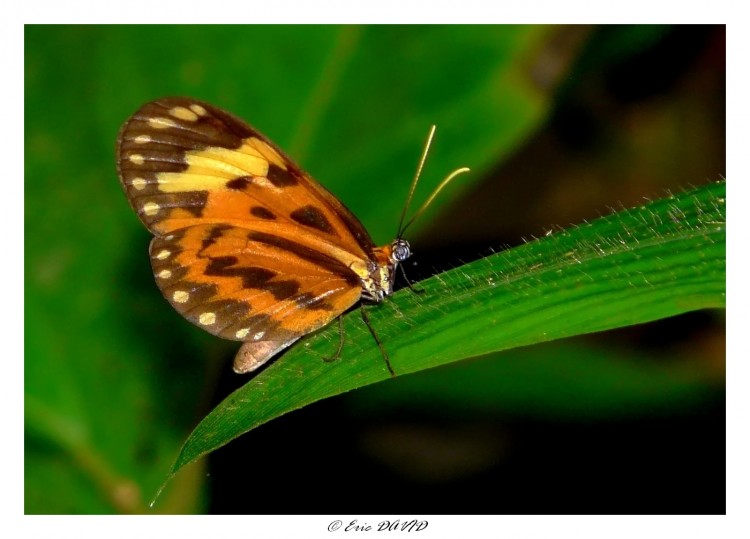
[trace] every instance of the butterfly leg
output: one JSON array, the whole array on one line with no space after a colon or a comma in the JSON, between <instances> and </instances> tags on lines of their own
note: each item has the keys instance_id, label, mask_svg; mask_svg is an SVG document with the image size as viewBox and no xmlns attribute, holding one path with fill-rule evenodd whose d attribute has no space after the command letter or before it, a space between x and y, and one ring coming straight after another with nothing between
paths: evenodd
<instances>
[{"instance_id":1,"label":"butterfly leg","mask_svg":"<svg viewBox=\"0 0 750 539\"><path fill-rule=\"evenodd\" d=\"M332 362L338 360L340 357L341 352L343 348L344 340L343 322L343 318L340 314L337 319L338 319L339 331L339 344L337 349L333 356L329 357L323 357L324 362Z\"/></svg>"},{"instance_id":2,"label":"butterfly leg","mask_svg":"<svg viewBox=\"0 0 750 539\"><path fill-rule=\"evenodd\" d=\"M415 288L411 282L408 278L404 269L402 265L398 265L397 268L400 270L409 290L417 295L425 293L425 290L420 288Z\"/></svg>"},{"instance_id":3,"label":"butterfly leg","mask_svg":"<svg viewBox=\"0 0 750 539\"><path fill-rule=\"evenodd\" d=\"M391 365L388 354L383 346L370 322L370 321L365 309L364 304L361 304L360 311L362 318L371 334L376 342L378 346L389 371L391 376L395 377L396 375Z\"/></svg>"}]
</instances>

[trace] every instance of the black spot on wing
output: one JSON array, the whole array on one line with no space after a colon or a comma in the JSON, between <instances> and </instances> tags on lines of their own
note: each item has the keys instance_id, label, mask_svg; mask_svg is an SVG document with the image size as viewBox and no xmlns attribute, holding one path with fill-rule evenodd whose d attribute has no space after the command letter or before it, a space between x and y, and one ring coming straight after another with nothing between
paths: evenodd
<instances>
[{"instance_id":1,"label":"black spot on wing","mask_svg":"<svg viewBox=\"0 0 750 539\"><path fill-rule=\"evenodd\" d=\"M299 182L296 176L288 171L286 171L274 164L269 164L267 179L276 187L281 188L295 185Z\"/></svg>"},{"instance_id":2,"label":"black spot on wing","mask_svg":"<svg viewBox=\"0 0 750 539\"><path fill-rule=\"evenodd\" d=\"M320 209L312 205L307 205L296 210L291 213L290 216L293 220L300 224L331 235L337 235L331 224Z\"/></svg>"},{"instance_id":3,"label":"black spot on wing","mask_svg":"<svg viewBox=\"0 0 750 539\"><path fill-rule=\"evenodd\" d=\"M232 190L245 190L251 183L253 179L249 176L244 176L236 178L231 180L226 183L226 187Z\"/></svg>"},{"instance_id":4,"label":"black spot on wing","mask_svg":"<svg viewBox=\"0 0 750 539\"><path fill-rule=\"evenodd\" d=\"M200 253L215 243L223 234L223 232L231 228L230 226L224 225L219 225L212 228L208 236L202 240L201 248L198 254L200 257Z\"/></svg>"},{"instance_id":5,"label":"black spot on wing","mask_svg":"<svg viewBox=\"0 0 750 539\"><path fill-rule=\"evenodd\" d=\"M276 215L269 210L261 206L255 206L251 208L250 213L254 216L262 219L269 220L276 220Z\"/></svg>"},{"instance_id":6,"label":"black spot on wing","mask_svg":"<svg viewBox=\"0 0 750 539\"><path fill-rule=\"evenodd\" d=\"M209 194L208 191L190 191L192 192L178 193L174 194L174 200L173 204L178 207L188 211L196 217L201 217L204 209L207 203Z\"/></svg>"},{"instance_id":7,"label":"black spot on wing","mask_svg":"<svg viewBox=\"0 0 750 539\"><path fill-rule=\"evenodd\" d=\"M225 256L223 257L216 257L210 258L210 261L207 266L205 272L206 275L219 276L234 276L229 269L238 262L238 258L234 256Z\"/></svg>"},{"instance_id":8,"label":"black spot on wing","mask_svg":"<svg viewBox=\"0 0 750 539\"><path fill-rule=\"evenodd\" d=\"M295 295L299 291L300 283L293 280L285 280L283 281L268 281L263 287L263 289L271 293L276 300L285 300Z\"/></svg>"},{"instance_id":9,"label":"black spot on wing","mask_svg":"<svg viewBox=\"0 0 750 539\"><path fill-rule=\"evenodd\" d=\"M230 256L219 257L211 258L204 273L209 276L228 277L238 277L242 279L243 286L247 288L256 288L260 289L264 287L268 281L278 274L265 268L236 266L238 262L237 257Z\"/></svg>"},{"instance_id":10,"label":"black spot on wing","mask_svg":"<svg viewBox=\"0 0 750 539\"><path fill-rule=\"evenodd\" d=\"M287 280L273 281L272 279L279 274L266 268L236 266L238 259L233 256L211 258L204 275L231 278L241 278L245 288L262 290L271 293L278 302L294 296L299 290L301 284L293 280Z\"/></svg>"}]
</instances>

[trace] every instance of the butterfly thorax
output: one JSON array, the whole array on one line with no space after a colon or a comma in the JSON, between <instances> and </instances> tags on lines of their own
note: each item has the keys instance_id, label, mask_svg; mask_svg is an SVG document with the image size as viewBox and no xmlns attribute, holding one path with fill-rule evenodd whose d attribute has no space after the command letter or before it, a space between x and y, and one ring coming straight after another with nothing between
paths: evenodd
<instances>
[{"instance_id":1,"label":"butterfly thorax","mask_svg":"<svg viewBox=\"0 0 750 539\"><path fill-rule=\"evenodd\" d=\"M366 275L361 275L362 285L362 297L375 302L380 302L387 296L392 295L397 266L411 255L409 243L405 240L398 238L388 245L373 249L374 260L369 261Z\"/></svg>"}]
</instances>

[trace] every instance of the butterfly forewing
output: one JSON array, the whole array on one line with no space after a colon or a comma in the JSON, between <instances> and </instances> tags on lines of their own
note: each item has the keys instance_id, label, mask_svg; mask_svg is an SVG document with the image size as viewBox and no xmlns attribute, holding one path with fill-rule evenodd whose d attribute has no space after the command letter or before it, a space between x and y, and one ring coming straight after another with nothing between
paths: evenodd
<instances>
[{"instance_id":1,"label":"butterfly forewing","mask_svg":"<svg viewBox=\"0 0 750 539\"><path fill-rule=\"evenodd\" d=\"M168 98L146 104L129 119L120 134L118 146L118 168L122 182L132 206L146 226L156 234L165 234L170 231L210 221L242 225L252 222L287 224L286 230L302 229L318 235L326 241L364 257L370 255L374 246L367 232L354 215L330 193L306 174L267 139L243 121L209 104L181 98Z\"/></svg>"},{"instance_id":2,"label":"butterfly forewing","mask_svg":"<svg viewBox=\"0 0 750 539\"><path fill-rule=\"evenodd\" d=\"M236 359L235 370L243 372L259 367L277 352L304 335L324 325L353 305L361 296L363 283L382 256L359 221L331 194L301 170L261 134L241 120L208 104L184 98L168 98L146 104L125 123L118 140L117 157L119 175L128 199L144 224L154 233L150 254L156 281L168 301L188 320L221 337L246 342Z\"/></svg>"}]
</instances>

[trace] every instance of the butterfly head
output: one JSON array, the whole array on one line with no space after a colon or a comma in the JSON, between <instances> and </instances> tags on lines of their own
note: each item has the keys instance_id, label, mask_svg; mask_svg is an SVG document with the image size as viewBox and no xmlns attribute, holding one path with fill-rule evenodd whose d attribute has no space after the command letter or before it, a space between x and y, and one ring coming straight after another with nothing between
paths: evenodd
<instances>
[{"instance_id":1,"label":"butterfly head","mask_svg":"<svg viewBox=\"0 0 750 539\"><path fill-rule=\"evenodd\" d=\"M411 256L410 244L405 240L401 238L398 238L391 243L391 256L390 254L391 262L394 267L399 263L403 262Z\"/></svg>"},{"instance_id":2,"label":"butterfly head","mask_svg":"<svg viewBox=\"0 0 750 539\"><path fill-rule=\"evenodd\" d=\"M398 238L389 245L374 249L375 261L371 261L367 276L362 278L363 296L372 301L379 302L393 293L393 288L397 266L411 256L410 244L404 239Z\"/></svg>"}]
</instances>

